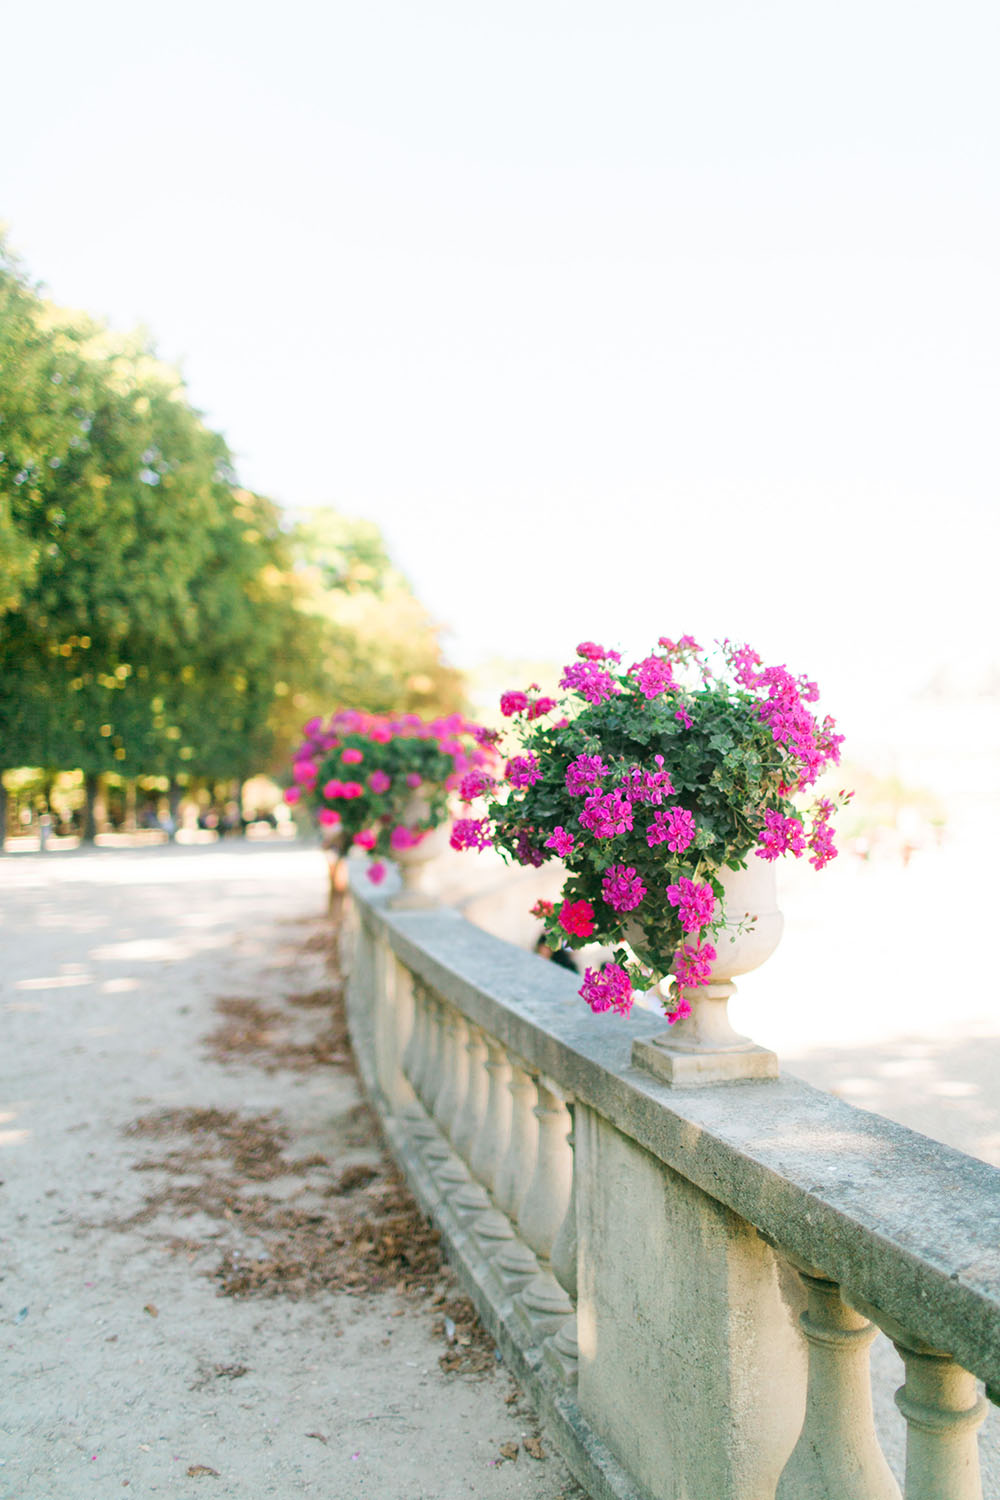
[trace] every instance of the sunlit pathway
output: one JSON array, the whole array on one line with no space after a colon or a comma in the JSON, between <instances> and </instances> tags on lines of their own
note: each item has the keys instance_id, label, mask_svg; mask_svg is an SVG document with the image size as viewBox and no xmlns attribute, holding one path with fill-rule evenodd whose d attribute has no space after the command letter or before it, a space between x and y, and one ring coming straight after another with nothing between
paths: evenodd
<instances>
[{"instance_id":1,"label":"sunlit pathway","mask_svg":"<svg viewBox=\"0 0 1000 1500\"><path fill-rule=\"evenodd\" d=\"M9 1500L65 1500L117 1493L241 1497L309 1495L386 1500L446 1500L469 1495L556 1500L578 1494L557 1458L504 1460L500 1450L533 1434L531 1414L506 1401L511 1383L501 1367L482 1378L441 1372L443 1342L428 1304L390 1288L376 1295L219 1296L213 1273L227 1228L203 1210L165 1223L142 1215L152 1191L167 1192L173 1204L223 1164L210 1158L220 1136L156 1173L133 1170L153 1153L161 1163L177 1143L125 1133L132 1122L213 1109L223 1121L271 1115L292 1133L288 1154L307 1161L297 1172L245 1186L249 1206L264 1193L323 1209L323 1155L334 1172L358 1108L353 1076L329 1067L267 1069L210 1055L203 1040L219 1023L218 996L267 1006L283 995L313 992L326 981L320 940L325 929L325 873L316 849L236 843L205 847L0 858L3 1048L0 1064L0 1215L3 1231L0 1315L5 1373L0 1393L0 1497Z\"/></svg>"}]
</instances>

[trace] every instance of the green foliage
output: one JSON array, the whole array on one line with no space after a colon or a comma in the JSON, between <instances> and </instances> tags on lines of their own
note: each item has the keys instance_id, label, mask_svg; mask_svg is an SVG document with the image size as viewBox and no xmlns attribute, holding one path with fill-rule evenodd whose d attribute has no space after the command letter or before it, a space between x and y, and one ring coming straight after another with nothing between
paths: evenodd
<instances>
[{"instance_id":1,"label":"green foliage","mask_svg":"<svg viewBox=\"0 0 1000 1500\"><path fill-rule=\"evenodd\" d=\"M437 628L400 573L391 566L379 531L369 522L318 510L295 530L292 540L297 577L302 588L301 608L321 624L321 655L318 686L302 706L309 708L303 719L341 704L375 713L414 712L426 718L461 711L466 704L463 675L444 661Z\"/></svg>"},{"instance_id":2,"label":"green foliage","mask_svg":"<svg viewBox=\"0 0 1000 1500\"><path fill-rule=\"evenodd\" d=\"M573 927L563 927L558 910L544 912L552 941L578 947L595 938L612 945L636 985L664 978L682 954L691 974L702 960L701 933L711 934L724 922L721 870L743 868L755 847L771 859L788 847L798 855L810 848L817 868L833 856L827 823L834 806L827 798L817 801L810 832L791 794L811 784L822 765L840 758L831 720L819 723L804 705L815 698L815 686L778 668L758 671L759 659L744 649L726 651L727 674L713 675L696 645L664 643L664 651L627 671L614 667L608 653L585 642L586 664L567 668L563 681L572 693L560 702L513 694L506 708L519 716L520 757L507 763L507 784L496 789L487 808L495 845L508 859L537 865L559 853L568 866L563 902L583 902L586 910ZM714 908L714 915L693 921L694 913ZM641 962L637 968L623 945Z\"/></svg>"},{"instance_id":3,"label":"green foliage","mask_svg":"<svg viewBox=\"0 0 1000 1500\"><path fill-rule=\"evenodd\" d=\"M179 378L136 339L116 339L88 320L57 313L40 301L10 256L0 262L0 385L3 413L0 471L0 607L0 727L6 763L78 767L91 775L107 772L233 776L247 774L272 756L272 712L286 648L312 632L297 613L290 551L273 504L233 488L228 449L189 405Z\"/></svg>"},{"instance_id":4,"label":"green foliage","mask_svg":"<svg viewBox=\"0 0 1000 1500\"><path fill-rule=\"evenodd\" d=\"M323 511L292 533L271 501L236 487L228 447L191 406L178 374L157 359L143 337L120 338L84 316L62 312L45 303L0 241L0 740L3 764L77 768L92 776L108 773L232 778L280 765L309 715L338 703L429 713L456 710L464 700L462 678L442 660L435 628L389 559L376 526Z\"/></svg>"}]
</instances>

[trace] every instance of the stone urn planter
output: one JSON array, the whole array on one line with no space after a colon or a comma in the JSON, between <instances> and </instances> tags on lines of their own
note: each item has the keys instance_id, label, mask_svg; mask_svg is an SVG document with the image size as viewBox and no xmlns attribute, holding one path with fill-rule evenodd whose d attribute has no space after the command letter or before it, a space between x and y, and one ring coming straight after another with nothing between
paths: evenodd
<instances>
[{"instance_id":1,"label":"stone urn planter","mask_svg":"<svg viewBox=\"0 0 1000 1500\"><path fill-rule=\"evenodd\" d=\"M395 909L418 909L436 904L436 898L426 890L426 879L429 866L448 846L450 825L447 821L423 833L418 841L407 847L393 847L392 857L401 871L402 887L390 900L389 905ZM402 822L405 827L418 830L430 817L430 803L418 792L408 801Z\"/></svg>"},{"instance_id":2,"label":"stone urn planter","mask_svg":"<svg viewBox=\"0 0 1000 1500\"><path fill-rule=\"evenodd\" d=\"M783 931L783 917L777 905L775 865L750 854L746 870L721 869L720 876L725 892L724 904L725 924L711 940L717 952L710 984L682 990L692 1012L659 1036L633 1043L632 1060L676 1085L701 1085L743 1078L771 1078L779 1076L777 1055L734 1030L728 1016L728 1002L735 989L732 979L758 968L775 951Z\"/></svg>"}]
</instances>

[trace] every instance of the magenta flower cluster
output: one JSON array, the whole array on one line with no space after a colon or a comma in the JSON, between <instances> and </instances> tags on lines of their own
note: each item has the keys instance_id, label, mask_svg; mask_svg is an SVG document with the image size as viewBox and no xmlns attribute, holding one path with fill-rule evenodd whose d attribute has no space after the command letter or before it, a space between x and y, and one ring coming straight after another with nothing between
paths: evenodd
<instances>
[{"instance_id":1,"label":"magenta flower cluster","mask_svg":"<svg viewBox=\"0 0 1000 1500\"><path fill-rule=\"evenodd\" d=\"M316 717L304 726L304 739L294 757L286 801L310 803L329 847L342 853L351 845L378 854L402 854L448 816L448 795L470 780L482 791L495 784L488 770L496 765L496 752L478 737L487 733L458 713L427 721L415 714L374 715L355 710L340 710L326 722ZM377 881L385 870L380 860L368 867L371 878Z\"/></svg>"},{"instance_id":2,"label":"magenta flower cluster","mask_svg":"<svg viewBox=\"0 0 1000 1500\"><path fill-rule=\"evenodd\" d=\"M575 842L575 838L573 834L566 831L561 825L557 825L552 834L545 842L544 847L553 849L560 858L564 858L572 852Z\"/></svg>"},{"instance_id":3,"label":"magenta flower cluster","mask_svg":"<svg viewBox=\"0 0 1000 1500\"><path fill-rule=\"evenodd\" d=\"M493 842L488 820L484 818L478 819L456 819L453 824L450 839L450 845L454 850L473 849L484 849L490 847Z\"/></svg>"},{"instance_id":4,"label":"magenta flower cluster","mask_svg":"<svg viewBox=\"0 0 1000 1500\"><path fill-rule=\"evenodd\" d=\"M671 664L663 657L652 655L633 665L629 673L636 676L640 690L645 697L651 699L659 696L675 686Z\"/></svg>"},{"instance_id":5,"label":"magenta flower cluster","mask_svg":"<svg viewBox=\"0 0 1000 1500\"><path fill-rule=\"evenodd\" d=\"M835 857L831 800L820 799L807 815L791 800L839 758L841 740L831 719L816 717L817 686L782 666L770 667L748 646L720 643L726 671L717 673L692 635L661 636L654 650L623 668L621 654L591 640L581 642L560 677L561 700L544 696L538 684L502 694L501 710L520 742L498 783L476 771L461 780L463 799L485 798L487 818L458 820L452 840L455 847L483 848L491 839L504 856L535 867L553 856L565 861L568 873L561 913L587 911L587 922L561 923L554 909L544 917L551 938L578 948L591 939L621 945L629 922L639 928L635 950L616 946L612 963L587 971L581 993L594 1010L628 1013L633 987L671 972L677 986L670 1018L674 1022L691 1009L685 993L709 982L716 955L711 939L722 923L720 871L741 866L754 851L765 860L806 854L817 870Z\"/></svg>"},{"instance_id":6,"label":"magenta flower cluster","mask_svg":"<svg viewBox=\"0 0 1000 1500\"><path fill-rule=\"evenodd\" d=\"M647 893L647 888L634 868L621 865L610 865L604 874L602 884L602 894L605 902L615 910L626 912L637 908Z\"/></svg>"},{"instance_id":7,"label":"magenta flower cluster","mask_svg":"<svg viewBox=\"0 0 1000 1500\"><path fill-rule=\"evenodd\" d=\"M517 789L529 787L542 778L542 773L539 767L537 757L530 753L524 756L517 756L508 761L506 768L506 776L510 785Z\"/></svg>"},{"instance_id":8,"label":"magenta flower cluster","mask_svg":"<svg viewBox=\"0 0 1000 1500\"><path fill-rule=\"evenodd\" d=\"M702 987L710 982L712 963L717 959L717 951L711 943L697 942L693 944L682 944L675 954L673 972L680 989Z\"/></svg>"},{"instance_id":9,"label":"magenta flower cluster","mask_svg":"<svg viewBox=\"0 0 1000 1500\"><path fill-rule=\"evenodd\" d=\"M626 970L616 963L608 962L600 972L587 968L580 994L595 1014L612 1010L624 1016L630 1014L633 998L631 980Z\"/></svg>"},{"instance_id":10,"label":"magenta flower cluster","mask_svg":"<svg viewBox=\"0 0 1000 1500\"><path fill-rule=\"evenodd\" d=\"M670 851L676 853L682 852L692 843L696 831L694 818L689 810L679 806L675 806L665 810L657 810L654 814L653 822L647 826L647 843L650 848L665 842Z\"/></svg>"},{"instance_id":11,"label":"magenta flower cluster","mask_svg":"<svg viewBox=\"0 0 1000 1500\"><path fill-rule=\"evenodd\" d=\"M577 693L591 703L598 704L621 690L612 675L593 661L582 661L567 665L559 684L561 688Z\"/></svg>"},{"instance_id":12,"label":"magenta flower cluster","mask_svg":"<svg viewBox=\"0 0 1000 1500\"><path fill-rule=\"evenodd\" d=\"M681 926L685 933L695 931L712 924L715 914L715 896L711 885L706 883L698 884L689 878L681 876L676 883L667 886L666 891L668 901L677 908Z\"/></svg>"},{"instance_id":13,"label":"magenta flower cluster","mask_svg":"<svg viewBox=\"0 0 1000 1500\"><path fill-rule=\"evenodd\" d=\"M758 856L767 861L773 861L785 853L790 852L796 857L800 857L806 846L806 840L801 821L793 816L786 816L775 810L768 809L764 814L764 825L757 851Z\"/></svg>"},{"instance_id":14,"label":"magenta flower cluster","mask_svg":"<svg viewBox=\"0 0 1000 1500\"><path fill-rule=\"evenodd\" d=\"M623 832L631 831L633 824L632 803L622 791L615 789L606 793L595 792L586 798L585 805L579 816L581 826L593 833L596 838L602 839L614 837Z\"/></svg>"},{"instance_id":15,"label":"magenta flower cluster","mask_svg":"<svg viewBox=\"0 0 1000 1500\"><path fill-rule=\"evenodd\" d=\"M586 795L599 786L607 771L601 756L578 755L567 767L565 774L565 786L571 796Z\"/></svg>"}]
</instances>

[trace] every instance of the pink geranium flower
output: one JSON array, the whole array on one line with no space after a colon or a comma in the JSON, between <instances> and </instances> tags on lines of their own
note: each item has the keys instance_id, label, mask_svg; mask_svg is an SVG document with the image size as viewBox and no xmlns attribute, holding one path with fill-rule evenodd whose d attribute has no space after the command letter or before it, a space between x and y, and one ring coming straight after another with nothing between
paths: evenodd
<instances>
[{"instance_id":1,"label":"pink geranium flower","mask_svg":"<svg viewBox=\"0 0 1000 1500\"><path fill-rule=\"evenodd\" d=\"M697 943L691 944L683 944L674 955L673 972L679 988L695 988L708 984L711 973L711 965L717 957L716 951L712 943Z\"/></svg>"},{"instance_id":2,"label":"pink geranium flower","mask_svg":"<svg viewBox=\"0 0 1000 1500\"><path fill-rule=\"evenodd\" d=\"M655 812L653 822L647 826L647 843L650 849L665 841L672 852L679 853L688 847L695 837L695 824L693 816L687 809L677 806Z\"/></svg>"},{"instance_id":3,"label":"pink geranium flower","mask_svg":"<svg viewBox=\"0 0 1000 1500\"><path fill-rule=\"evenodd\" d=\"M566 666L559 683L560 687L576 692L592 703L598 704L621 690L612 675L592 661L581 661Z\"/></svg>"},{"instance_id":4,"label":"pink geranium flower","mask_svg":"<svg viewBox=\"0 0 1000 1500\"><path fill-rule=\"evenodd\" d=\"M572 852L575 840L573 834L566 832L561 825L557 825L553 833L545 842L545 847L553 849L561 859Z\"/></svg>"},{"instance_id":5,"label":"pink geranium flower","mask_svg":"<svg viewBox=\"0 0 1000 1500\"><path fill-rule=\"evenodd\" d=\"M386 865L380 861L370 863L367 869L367 877L372 883L379 884L384 879L386 872Z\"/></svg>"},{"instance_id":6,"label":"pink geranium flower","mask_svg":"<svg viewBox=\"0 0 1000 1500\"><path fill-rule=\"evenodd\" d=\"M672 1025L691 1015L692 1007L685 995L681 994L672 1001L664 1001L665 1014L668 1024ZM668 1007L671 1003L675 1006L671 1011Z\"/></svg>"},{"instance_id":7,"label":"pink geranium flower","mask_svg":"<svg viewBox=\"0 0 1000 1500\"><path fill-rule=\"evenodd\" d=\"M539 768L537 758L532 752L524 756L517 756L510 759L506 767L506 775L510 785L516 789L527 788L542 778L542 774Z\"/></svg>"},{"instance_id":8,"label":"pink geranium flower","mask_svg":"<svg viewBox=\"0 0 1000 1500\"><path fill-rule=\"evenodd\" d=\"M377 841L377 834L375 830L367 829L360 831L354 835L353 842L356 846L369 850L373 849Z\"/></svg>"},{"instance_id":9,"label":"pink geranium flower","mask_svg":"<svg viewBox=\"0 0 1000 1500\"><path fill-rule=\"evenodd\" d=\"M352 764L360 764L364 758L362 751L355 747L347 746L341 753L341 760L345 765Z\"/></svg>"},{"instance_id":10,"label":"pink geranium flower","mask_svg":"<svg viewBox=\"0 0 1000 1500\"><path fill-rule=\"evenodd\" d=\"M633 1002L631 981L626 971L616 964L608 962L599 973L590 967L586 971L580 993L582 997L596 1014L612 1010L624 1016L629 1015Z\"/></svg>"},{"instance_id":11,"label":"pink geranium flower","mask_svg":"<svg viewBox=\"0 0 1000 1500\"><path fill-rule=\"evenodd\" d=\"M587 795L600 786L601 780L608 772L600 755L589 756L581 753L567 766L565 777L566 788L570 795Z\"/></svg>"},{"instance_id":12,"label":"pink geranium flower","mask_svg":"<svg viewBox=\"0 0 1000 1500\"><path fill-rule=\"evenodd\" d=\"M647 889L634 868L621 865L612 865L605 872L602 884L602 892L605 902L617 911L629 911L634 909L640 904L647 893Z\"/></svg>"},{"instance_id":13,"label":"pink geranium flower","mask_svg":"<svg viewBox=\"0 0 1000 1500\"><path fill-rule=\"evenodd\" d=\"M368 783L373 793L378 795L383 794L389 790L392 784L391 777L383 769L377 769L371 773L368 779Z\"/></svg>"},{"instance_id":14,"label":"pink geranium flower","mask_svg":"<svg viewBox=\"0 0 1000 1500\"><path fill-rule=\"evenodd\" d=\"M641 692L647 698L651 699L661 695L674 686L672 670L669 662L661 656L650 656L634 664L630 669L630 675L635 675Z\"/></svg>"},{"instance_id":15,"label":"pink geranium flower","mask_svg":"<svg viewBox=\"0 0 1000 1500\"><path fill-rule=\"evenodd\" d=\"M488 819L455 819L450 837L450 845L454 850L473 849L484 849L490 847L492 843Z\"/></svg>"},{"instance_id":16,"label":"pink geranium flower","mask_svg":"<svg viewBox=\"0 0 1000 1500\"><path fill-rule=\"evenodd\" d=\"M405 850L413 847L420 843L425 834L409 828L404 825L397 825L390 833L390 847L395 851Z\"/></svg>"},{"instance_id":17,"label":"pink geranium flower","mask_svg":"<svg viewBox=\"0 0 1000 1500\"><path fill-rule=\"evenodd\" d=\"M587 901L582 899L577 901L564 901L560 907L558 920L564 931L571 935L589 937L594 931L594 907Z\"/></svg>"},{"instance_id":18,"label":"pink geranium flower","mask_svg":"<svg viewBox=\"0 0 1000 1500\"><path fill-rule=\"evenodd\" d=\"M710 883L698 884L687 877L680 877L677 883L669 885L666 890L668 901L677 908L682 929L686 932L696 931L712 922L715 911L715 896Z\"/></svg>"},{"instance_id":19,"label":"pink geranium flower","mask_svg":"<svg viewBox=\"0 0 1000 1500\"><path fill-rule=\"evenodd\" d=\"M528 706L528 699L527 694L521 691L509 691L501 694L500 705L502 714L507 718L525 711Z\"/></svg>"},{"instance_id":20,"label":"pink geranium flower","mask_svg":"<svg viewBox=\"0 0 1000 1500\"><path fill-rule=\"evenodd\" d=\"M764 813L764 828L761 834L761 839L756 851L759 857L769 862L776 859L786 852L790 852L796 857L800 857L806 845L805 835L801 822L792 816L787 817L775 810L769 809Z\"/></svg>"},{"instance_id":21,"label":"pink geranium flower","mask_svg":"<svg viewBox=\"0 0 1000 1500\"><path fill-rule=\"evenodd\" d=\"M586 641L579 644L576 649L577 655L589 661L611 660L617 663L621 660L620 653L603 647L595 642Z\"/></svg>"}]
</instances>

